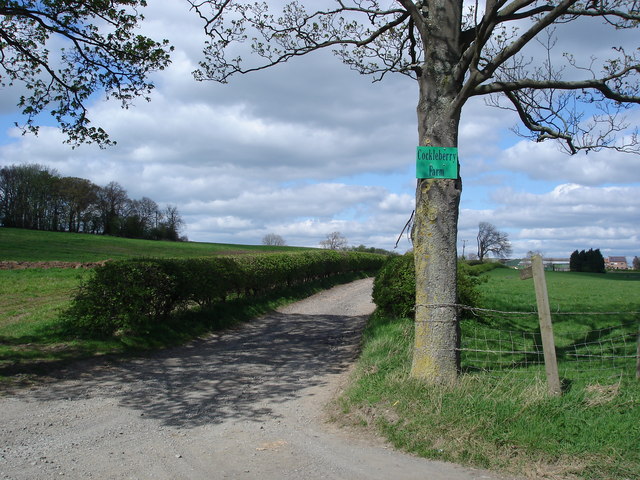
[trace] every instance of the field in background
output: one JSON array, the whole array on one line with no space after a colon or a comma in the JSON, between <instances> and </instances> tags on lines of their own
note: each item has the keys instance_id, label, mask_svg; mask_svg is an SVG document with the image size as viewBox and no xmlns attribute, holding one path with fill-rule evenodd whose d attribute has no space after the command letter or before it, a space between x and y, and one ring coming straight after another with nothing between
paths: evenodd
<instances>
[{"instance_id":1,"label":"field in background","mask_svg":"<svg viewBox=\"0 0 640 480\"><path fill-rule=\"evenodd\" d=\"M477 317L463 322L461 356L465 372L457 385L436 387L409 378L414 333L412 319L387 318L374 314L365 333L363 351L351 383L338 403L340 421L372 428L381 433L396 447L425 457L496 470L532 478L563 479L610 479L623 480L640 478L640 382L635 379L635 359L620 355L612 364L608 347L621 331L630 341L625 350L634 354L640 320L640 272L594 274L547 272L546 276L558 351L571 351L568 347L599 338L606 351L587 355L588 363L564 358L560 365L564 391L561 397L548 396L543 364L523 361L531 356L531 343L523 350L515 339L525 334L539 338L533 280L521 280L516 270L498 269L485 274L487 281L481 285L483 300L480 306L497 312L476 311ZM491 340L480 348L465 348L471 335ZM495 342L499 338L507 338L505 344ZM475 350L485 349L481 357Z\"/></svg>"},{"instance_id":2,"label":"field in background","mask_svg":"<svg viewBox=\"0 0 640 480\"><path fill-rule=\"evenodd\" d=\"M632 309L627 307L640 307L640 271L610 271L605 274L568 272L549 272L545 273L551 311L594 311L598 312L623 310L628 311ZM512 269L496 269L487 277L489 282L482 286L484 297L483 307L499 310L511 310L526 311L534 309L536 304L532 279L520 280L519 271Z\"/></svg>"},{"instance_id":3,"label":"field in background","mask_svg":"<svg viewBox=\"0 0 640 480\"><path fill-rule=\"evenodd\" d=\"M605 274L562 272L545 272L560 375L572 382L606 380L622 375L635 376L638 335L640 324L640 272L615 271ZM528 374L536 368L544 374L544 360L533 283L533 279L521 280L517 270L499 269L487 276L488 282L483 287L484 293L483 309L476 311L473 319L462 321L462 342L461 349L463 366L472 370L487 369L496 374L504 370L509 375L520 373Z\"/></svg>"},{"instance_id":4,"label":"field in background","mask_svg":"<svg viewBox=\"0 0 640 480\"><path fill-rule=\"evenodd\" d=\"M95 262L110 259L119 259L135 257L201 257L225 254L233 254L267 252L271 251L280 252L305 250L305 247L280 247L256 245L240 245L209 243L157 241L63 232L48 232L0 227L0 260L23 261L35 262L42 261Z\"/></svg>"}]
</instances>

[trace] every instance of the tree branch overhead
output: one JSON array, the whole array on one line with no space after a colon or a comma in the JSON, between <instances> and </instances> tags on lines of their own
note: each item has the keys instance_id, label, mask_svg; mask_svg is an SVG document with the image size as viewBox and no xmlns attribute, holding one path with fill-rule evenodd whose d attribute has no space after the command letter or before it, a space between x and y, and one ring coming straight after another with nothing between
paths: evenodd
<instances>
[{"instance_id":1,"label":"tree branch overhead","mask_svg":"<svg viewBox=\"0 0 640 480\"><path fill-rule=\"evenodd\" d=\"M229 0L189 0L190 5L204 21L204 29L209 37L199 71L194 72L197 79L227 82L231 76L265 69L323 49L331 49L345 64L363 74L371 74L376 82L391 73L400 73L417 79L421 74L426 61L425 50L434 40L432 18L440 2L432 0L417 1L399 0L386 4L375 0L327 1L325 9L309 10L302 2L292 1L275 14L266 2L233 2ZM486 0L466 13L458 36L461 55L452 74L462 86L451 106L451 111L459 111L470 97L484 95L503 95L512 109L518 112L524 126L537 141L556 139L566 144L574 132L584 132L586 127L574 123L571 128L558 129L542 120L549 109L568 126L579 117L569 112L561 112L558 105L545 104L542 97L528 94L529 101L522 102L522 91L547 90L576 91L575 101L584 103L587 112L590 105L611 104L600 108L600 115L614 106L639 104L638 79L640 64L637 52L619 52L599 73L591 69L573 68L566 79L556 74L572 63L568 61L554 66L553 75L542 76L542 71L513 67L526 64L522 52L554 27L586 19L599 19L613 31L635 28L640 20L638 1L610 0L565 0L553 1L531 0ZM594 144L576 138L570 140L571 152L611 147L616 143L610 139ZM624 121L619 112L608 117L609 123L622 120L610 133L621 132ZM634 151L637 145L625 144L623 151ZM604 140L602 132L589 138ZM511 30L511 24L520 30Z\"/></svg>"},{"instance_id":2,"label":"tree branch overhead","mask_svg":"<svg viewBox=\"0 0 640 480\"><path fill-rule=\"evenodd\" d=\"M90 96L99 91L104 91L108 97L118 100L126 108L136 96L147 98L154 86L147 78L151 72L162 69L169 63L169 46L167 40L158 42L138 34L135 29L143 18L138 9L146 5L146 0L97 0L46 2L31 0L13 0L2 2L0 7L0 84L24 83L30 93L20 98L18 104L25 118L24 131L38 132L37 116L49 111L73 145L95 142L102 146L112 143L106 132L99 127L90 126L86 104ZM48 51L49 39L53 37L64 44L64 50Z\"/></svg>"}]
</instances>

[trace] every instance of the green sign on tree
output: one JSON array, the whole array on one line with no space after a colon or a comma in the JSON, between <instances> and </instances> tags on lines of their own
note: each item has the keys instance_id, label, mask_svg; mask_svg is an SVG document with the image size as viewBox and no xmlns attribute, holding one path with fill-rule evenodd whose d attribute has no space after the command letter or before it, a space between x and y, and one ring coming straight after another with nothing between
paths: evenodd
<instances>
[{"instance_id":1,"label":"green sign on tree","mask_svg":"<svg viewBox=\"0 0 640 480\"><path fill-rule=\"evenodd\" d=\"M458 149L454 147L443 147L417 146L416 178L443 178L454 179L458 178Z\"/></svg>"}]
</instances>

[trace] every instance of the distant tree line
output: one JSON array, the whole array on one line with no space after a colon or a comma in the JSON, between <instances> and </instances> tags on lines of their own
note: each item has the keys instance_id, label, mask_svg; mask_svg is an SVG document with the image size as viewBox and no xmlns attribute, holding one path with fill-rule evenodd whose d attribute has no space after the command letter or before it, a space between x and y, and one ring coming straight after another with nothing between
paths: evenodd
<instances>
[{"instance_id":1,"label":"distant tree line","mask_svg":"<svg viewBox=\"0 0 640 480\"><path fill-rule=\"evenodd\" d=\"M176 207L170 205L161 210L157 203L146 196L136 201L129 198L124 188L114 181L103 187L97 185L86 179L75 177L62 177L55 170L36 164L14 165L0 168L0 226L51 231L77 232L159 240L185 240L178 235L184 223Z\"/></svg>"},{"instance_id":2,"label":"distant tree line","mask_svg":"<svg viewBox=\"0 0 640 480\"><path fill-rule=\"evenodd\" d=\"M375 247L367 247L362 244L358 246L354 246L348 247L348 242L346 237L341 232L335 231L326 235L325 239L319 242L321 248L329 250L336 250L378 254L385 255L398 255L398 253ZM262 245L275 246L286 246L287 244L283 237L274 233L269 233L264 236L262 240Z\"/></svg>"},{"instance_id":3,"label":"distant tree line","mask_svg":"<svg viewBox=\"0 0 640 480\"><path fill-rule=\"evenodd\" d=\"M362 244L358 246L353 246L349 248L349 251L357 252L370 253L393 256L398 256L399 253L380 248L374 247L367 247Z\"/></svg>"},{"instance_id":4,"label":"distant tree line","mask_svg":"<svg viewBox=\"0 0 640 480\"><path fill-rule=\"evenodd\" d=\"M570 257L570 271L575 272L605 273L605 261L599 249L590 249L587 251L583 250L581 251L575 250Z\"/></svg>"}]
</instances>

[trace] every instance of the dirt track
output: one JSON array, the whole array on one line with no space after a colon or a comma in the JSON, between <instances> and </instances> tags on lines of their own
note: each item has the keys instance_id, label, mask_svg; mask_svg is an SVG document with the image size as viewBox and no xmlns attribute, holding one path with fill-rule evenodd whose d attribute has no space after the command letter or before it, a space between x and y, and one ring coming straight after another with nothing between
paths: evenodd
<instances>
[{"instance_id":1,"label":"dirt track","mask_svg":"<svg viewBox=\"0 0 640 480\"><path fill-rule=\"evenodd\" d=\"M373 307L370 301L371 280L361 280L314 296L238 328L144 358L78 365L63 372L57 381L0 397L0 478L15 479L89 478L100 479L382 479L416 479L443 480L498 479L497 475L396 453L377 440L325 423L323 408L337 391L355 357L361 330Z\"/></svg>"}]
</instances>

